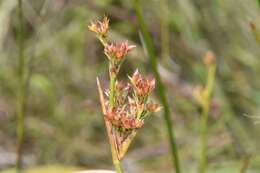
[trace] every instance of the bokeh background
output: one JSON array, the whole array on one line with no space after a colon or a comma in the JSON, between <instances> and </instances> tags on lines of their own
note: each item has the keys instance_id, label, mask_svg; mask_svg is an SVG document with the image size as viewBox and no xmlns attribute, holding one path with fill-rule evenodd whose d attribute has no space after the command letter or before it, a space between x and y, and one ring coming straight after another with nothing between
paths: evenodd
<instances>
[{"instance_id":1,"label":"bokeh background","mask_svg":"<svg viewBox=\"0 0 260 173\"><path fill-rule=\"evenodd\" d=\"M208 145L209 173L238 173L249 160L249 172L256 173L260 171L260 48L259 36L260 24L260 6L256 0L141 0L142 12L152 38L159 63L159 70L167 91L168 100L170 104L182 168L186 172L196 172L198 166L199 140L199 119L201 110L192 95L192 90L196 85L205 83L206 71L202 59L208 50L212 51L216 56L218 68L209 120ZM151 74L149 63L139 32L139 28L131 1L124 0L23 0L25 43L26 73L29 77L26 83L25 124L25 141L23 149L23 159L25 168L34 173L42 171L58 173L76 169L113 169L109 148L99 104L96 83L96 76L101 77L103 86L107 86L108 79L107 70L107 60L103 54L102 46L97 40L94 35L87 30L87 26L92 20L101 19L105 13L111 19L110 38L119 41L127 40L138 47L128 57L123 66L120 74L123 78L138 68L142 73ZM0 0L0 170L7 172L15 166L16 144L16 115L17 67L17 0ZM151 116L146 122L145 128L141 129L123 162L124 168L130 173L145 172L154 173L171 172L172 165L162 111ZM152 98L157 100L155 93Z\"/></svg>"}]
</instances>

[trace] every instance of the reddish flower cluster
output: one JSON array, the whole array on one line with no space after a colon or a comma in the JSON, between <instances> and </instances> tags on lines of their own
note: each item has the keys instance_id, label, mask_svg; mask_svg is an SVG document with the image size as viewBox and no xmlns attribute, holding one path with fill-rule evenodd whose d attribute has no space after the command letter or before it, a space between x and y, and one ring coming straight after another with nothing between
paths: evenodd
<instances>
[{"instance_id":1,"label":"reddish flower cluster","mask_svg":"<svg viewBox=\"0 0 260 173\"><path fill-rule=\"evenodd\" d=\"M155 79L151 78L151 79L146 78L142 78L138 70L136 70L133 75L134 76L130 77L131 82L133 85L135 89L138 96L142 98L148 96L151 91L155 88Z\"/></svg>"},{"instance_id":2,"label":"reddish flower cluster","mask_svg":"<svg viewBox=\"0 0 260 173\"><path fill-rule=\"evenodd\" d=\"M121 81L116 83L115 87L116 91L115 101L115 107L111 109L107 108L105 116L114 126L119 128L128 130L133 129L137 129L142 127L144 123L144 119L148 113L156 112L160 110L159 105L154 103L148 103L147 99L144 99L144 97L147 97L150 92L154 89L155 85L155 80L153 79L147 80L149 79L143 79L139 72L135 71L131 78L131 83L125 83ZM134 91L140 94L134 94L130 91Z\"/></svg>"},{"instance_id":3,"label":"reddish flower cluster","mask_svg":"<svg viewBox=\"0 0 260 173\"><path fill-rule=\"evenodd\" d=\"M115 109L115 107L112 111L108 111L106 115L105 113L105 118L107 118L114 126L119 128L122 129L130 130L131 129L138 129L142 127L144 123L143 120L136 119L132 117L127 117L127 113L119 109Z\"/></svg>"},{"instance_id":4,"label":"reddish flower cluster","mask_svg":"<svg viewBox=\"0 0 260 173\"><path fill-rule=\"evenodd\" d=\"M117 60L122 60L128 52L129 52L137 46L131 45L130 44L129 46L128 41L126 41L124 42L119 44L117 43L112 43L105 45L105 49L104 51L107 56L112 59L115 58Z\"/></svg>"}]
</instances>

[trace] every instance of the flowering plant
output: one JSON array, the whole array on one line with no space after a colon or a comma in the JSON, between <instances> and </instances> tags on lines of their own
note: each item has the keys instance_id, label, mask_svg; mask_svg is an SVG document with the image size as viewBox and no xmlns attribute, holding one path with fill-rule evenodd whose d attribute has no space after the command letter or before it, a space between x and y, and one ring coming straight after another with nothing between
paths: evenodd
<instances>
[{"instance_id":1,"label":"flowering plant","mask_svg":"<svg viewBox=\"0 0 260 173\"><path fill-rule=\"evenodd\" d=\"M100 100L106 128L111 148L113 161L117 173L123 173L120 162L122 160L138 130L143 127L145 118L150 114L148 113L156 112L160 109L159 105L154 103L149 100L149 96L155 87L155 79L146 77L142 77L138 70L135 71L132 76L128 76L130 82L119 81L117 78L122 63L128 53L133 50L136 46L132 45L129 45L128 41L118 43L110 42L108 39L109 19L105 16L102 21L92 22L88 27L90 31L94 32L104 47L104 53L108 59L109 63L109 71L110 83L108 91L104 92L102 89L99 79L97 77L97 82Z\"/></svg>"}]
</instances>

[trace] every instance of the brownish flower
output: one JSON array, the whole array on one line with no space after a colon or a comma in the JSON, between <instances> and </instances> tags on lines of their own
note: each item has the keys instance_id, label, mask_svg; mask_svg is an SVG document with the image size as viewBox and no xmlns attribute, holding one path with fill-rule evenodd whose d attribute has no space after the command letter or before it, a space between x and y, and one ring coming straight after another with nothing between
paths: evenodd
<instances>
[{"instance_id":1,"label":"brownish flower","mask_svg":"<svg viewBox=\"0 0 260 173\"><path fill-rule=\"evenodd\" d=\"M155 79L153 78L142 78L142 77L137 69L132 76L131 78L130 76L131 83L133 84L134 88L136 91L138 96L143 97L147 96L155 87Z\"/></svg>"},{"instance_id":2,"label":"brownish flower","mask_svg":"<svg viewBox=\"0 0 260 173\"><path fill-rule=\"evenodd\" d=\"M101 21L91 22L91 23L88 27L90 31L94 32L99 35L103 37L106 37L107 35L107 34L109 27L109 19L105 16L104 15L103 21Z\"/></svg>"},{"instance_id":3,"label":"brownish flower","mask_svg":"<svg viewBox=\"0 0 260 173\"><path fill-rule=\"evenodd\" d=\"M215 61L215 56L213 52L212 51L208 51L204 57L203 60L204 64L208 66L209 65L213 64Z\"/></svg>"},{"instance_id":4,"label":"brownish flower","mask_svg":"<svg viewBox=\"0 0 260 173\"><path fill-rule=\"evenodd\" d=\"M111 43L106 45L105 48L104 53L105 51L105 53L108 57L109 58L114 58L118 60L120 60L124 58L124 56L134 48L137 46L133 45L129 45L128 42L128 41L126 41L122 43Z\"/></svg>"},{"instance_id":5,"label":"brownish flower","mask_svg":"<svg viewBox=\"0 0 260 173\"><path fill-rule=\"evenodd\" d=\"M155 113L153 112L158 112L161 108L158 104L152 103L148 103L147 106L147 111L151 112Z\"/></svg>"},{"instance_id":6,"label":"brownish flower","mask_svg":"<svg viewBox=\"0 0 260 173\"><path fill-rule=\"evenodd\" d=\"M202 86L200 85L198 85L194 87L192 92L193 96L195 99L199 104L204 104L205 100L205 94L204 94L205 92L205 88Z\"/></svg>"},{"instance_id":7,"label":"brownish flower","mask_svg":"<svg viewBox=\"0 0 260 173\"><path fill-rule=\"evenodd\" d=\"M123 117L122 120L122 124L125 129L138 129L142 127L144 123L142 120L140 120L132 118Z\"/></svg>"},{"instance_id":8,"label":"brownish flower","mask_svg":"<svg viewBox=\"0 0 260 173\"><path fill-rule=\"evenodd\" d=\"M116 81L115 87L116 89L116 91L120 92L129 90L130 89L130 85L126 82L122 81Z\"/></svg>"}]
</instances>

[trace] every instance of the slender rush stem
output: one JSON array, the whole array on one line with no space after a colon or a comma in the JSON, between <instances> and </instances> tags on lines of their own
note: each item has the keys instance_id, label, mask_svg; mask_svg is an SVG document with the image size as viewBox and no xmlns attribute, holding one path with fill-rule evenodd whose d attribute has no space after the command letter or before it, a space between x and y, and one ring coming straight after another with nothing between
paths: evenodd
<instances>
[{"instance_id":1,"label":"slender rush stem","mask_svg":"<svg viewBox=\"0 0 260 173\"><path fill-rule=\"evenodd\" d=\"M113 162L114 164L114 168L115 166L116 173L123 173L122 167L121 166L120 161L115 161Z\"/></svg>"},{"instance_id":2,"label":"slender rush stem","mask_svg":"<svg viewBox=\"0 0 260 173\"><path fill-rule=\"evenodd\" d=\"M201 136L200 139L201 146L200 155L200 160L199 173L205 173L206 169L207 162L206 153L206 144L207 128L208 114L208 110L209 112L208 104L207 106L203 106L203 111L201 116L202 116L200 120L200 132Z\"/></svg>"},{"instance_id":3,"label":"slender rush stem","mask_svg":"<svg viewBox=\"0 0 260 173\"><path fill-rule=\"evenodd\" d=\"M117 173L123 173L123 172L118 155L116 151L116 146L114 142L116 141L112 139L114 138L113 134L113 127L111 127L111 124L109 124L110 128L110 132L108 132L108 133L110 140L111 149L113 161L114 166ZM114 74L110 69L110 76L109 93L109 103L110 109L113 109L114 105L115 90L116 74ZM110 66L112 66L111 63ZM108 121L107 123L109 123Z\"/></svg>"},{"instance_id":4,"label":"slender rush stem","mask_svg":"<svg viewBox=\"0 0 260 173\"><path fill-rule=\"evenodd\" d=\"M151 67L157 82L157 91L161 102L164 108L164 117L168 135L168 139L170 144L171 151L173 162L174 167L175 165L175 171L176 173L180 173L181 172L178 154L177 146L174 134L173 124L172 122L170 110L169 105L167 100L164 86L162 83L159 72L158 71L157 65L157 61L151 37L148 32L147 28L145 24L144 19L141 13L141 9L140 7L139 0L132 0L133 6L134 6L137 17L138 22L140 26L141 32L144 39L144 43L145 43L150 60Z\"/></svg>"},{"instance_id":5,"label":"slender rush stem","mask_svg":"<svg viewBox=\"0 0 260 173\"><path fill-rule=\"evenodd\" d=\"M17 33L18 37L17 41L18 47L18 69L17 73L18 77L18 83L17 98L16 102L17 116L17 127L16 131L17 135L17 151L16 167L17 173L21 172L22 164L22 149L24 137L24 103L25 99L24 95L25 95L24 91L25 85L25 70L24 51L24 47L23 26L23 17L22 4L22 0L18 0L18 26Z\"/></svg>"},{"instance_id":6,"label":"slender rush stem","mask_svg":"<svg viewBox=\"0 0 260 173\"><path fill-rule=\"evenodd\" d=\"M214 85L216 69L216 65L215 64L211 64L208 68L209 68L208 74L206 87L205 90L205 102L203 106L202 107L202 114L200 120L200 146L201 144L200 154L199 173L204 173L206 172L207 162L207 156L206 152L207 144L207 127L208 117L211 99L211 97Z\"/></svg>"},{"instance_id":7,"label":"slender rush stem","mask_svg":"<svg viewBox=\"0 0 260 173\"><path fill-rule=\"evenodd\" d=\"M110 79L109 94L109 105L111 109L114 107L114 100L115 90L115 86L116 76L115 75L111 73L110 75Z\"/></svg>"},{"instance_id":8,"label":"slender rush stem","mask_svg":"<svg viewBox=\"0 0 260 173\"><path fill-rule=\"evenodd\" d=\"M169 29L169 13L168 1L166 0L162 0L158 2L161 4L161 10L159 15L162 17L160 17L161 23L161 49L162 53L161 55L164 61L164 62L168 62L166 61L169 57L170 48L169 45L170 40Z\"/></svg>"}]
</instances>

